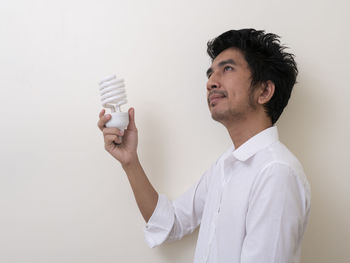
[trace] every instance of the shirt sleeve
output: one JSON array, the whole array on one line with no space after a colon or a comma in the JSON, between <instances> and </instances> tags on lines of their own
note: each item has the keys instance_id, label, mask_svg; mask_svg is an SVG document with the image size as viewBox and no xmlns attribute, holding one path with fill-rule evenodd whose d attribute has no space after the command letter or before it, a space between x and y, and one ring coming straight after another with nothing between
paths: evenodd
<instances>
[{"instance_id":1,"label":"shirt sleeve","mask_svg":"<svg viewBox=\"0 0 350 263\"><path fill-rule=\"evenodd\" d=\"M300 246L306 225L308 214L308 202L304 186L296 173L289 166L282 164L273 164L264 169L257 179L253 186L250 198L246 221L246 236L244 240L241 255L241 263L290 263L299 262L300 254L301 250Z\"/></svg>"},{"instance_id":2,"label":"shirt sleeve","mask_svg":"<svg viewBox=\"0 0 350 263\"><path fill-rule=\"evenodd\" d=\"M208 172L202 176L198 182L178 198L172 202L163 194L159 194L156 207L144 230L145 241L151 249L152 248L166 242L180 239L187 234L192 233L199 224L200 224L207 194Z\"/></svg>"}]
</instances>

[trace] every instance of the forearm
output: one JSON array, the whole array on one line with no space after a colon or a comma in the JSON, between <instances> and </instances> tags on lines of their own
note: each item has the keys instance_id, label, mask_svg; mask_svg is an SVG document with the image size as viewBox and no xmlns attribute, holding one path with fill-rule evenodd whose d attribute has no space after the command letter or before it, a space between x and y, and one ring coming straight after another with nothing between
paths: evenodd
<instances>
[{"instance_id":1,"label":"forearm","mask_svg":"<svg viewBox=\"0 0 350 263\"><path fill-rule=\"evenodd\" d=\"M138 206L143 217L147 223L152 215L157 204L158 198L158 194L151 184L146 175L137 157L133 162L127 165L123 165L123 168L126 173L132 189Z\"/></svg>"}]
</instances>

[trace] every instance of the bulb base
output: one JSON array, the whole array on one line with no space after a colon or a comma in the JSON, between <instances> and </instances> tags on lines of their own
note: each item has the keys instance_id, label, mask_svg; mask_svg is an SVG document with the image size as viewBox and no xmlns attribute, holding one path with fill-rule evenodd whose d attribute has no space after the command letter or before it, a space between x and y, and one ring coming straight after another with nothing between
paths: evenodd
<instances>
[{"instance_id":1,"label":"bulb base","mask_svg":"<svg viewBox=\"0 0 350 263\"><path fill-rule=\"evenodd\" d=\"M129 117L128 112L113 112L109 114L111 114L111 118L105 125L106 127L111 128L117 128L121 130L125 130L127 127L129 123Z\"/></svg>"}]
</instances>

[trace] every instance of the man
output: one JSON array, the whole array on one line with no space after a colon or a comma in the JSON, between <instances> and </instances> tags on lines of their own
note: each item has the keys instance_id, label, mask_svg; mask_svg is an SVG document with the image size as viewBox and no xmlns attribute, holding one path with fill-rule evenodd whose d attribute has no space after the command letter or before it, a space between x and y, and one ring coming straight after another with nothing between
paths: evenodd
<instances>
[{"instance_id":1,"label":"man","mask_svg":"<svg viewBox=\"0 0 350 263\"><path fill-rule=\"evenodd\" d=\"M98 126L103 132L106 150L120 162L127 175L140 210L146 222L145 239L149 246L153 247L167 241L180 239L201 225L197 243L194 262L240 263L292 263L299 262L301 253L301 243L310 212L310 188L301 165L291 152L278 140L278 133L275 124L288 102L298 71L292 54L284 52L285 47L281 46L277 35L251 29L229 30L208 43L208 53L212 59L212 66L208 69L207 96L209 109L213 119L223 124L227 129L233 144L210 168L191 189L172 202L163 194L158 194L147 179L137 156L137 132L134 116L134 109L129 109L130 123L124 134L117 129L104 127L110 116L100 112Z\"/></svg>"}]
</instances>

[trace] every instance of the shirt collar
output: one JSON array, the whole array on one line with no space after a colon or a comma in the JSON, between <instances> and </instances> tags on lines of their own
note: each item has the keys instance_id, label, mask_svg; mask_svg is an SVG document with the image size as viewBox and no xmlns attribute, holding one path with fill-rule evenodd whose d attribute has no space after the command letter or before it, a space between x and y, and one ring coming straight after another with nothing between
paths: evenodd
<instances>
[{"instance_id":1,"label":"shirt collar","mask_svg":"<svg viewBox=\"0 0 350 263\"><path fill-rule=\"evenodd\" d=\"M278 131L276 125L271 127L264 130L252 137L243 144L237 149L233 149L232 153L234 157L240 161L245 161L254 155L259 151L267 147L278 140Z\"/></svg>"}]
</instances>

